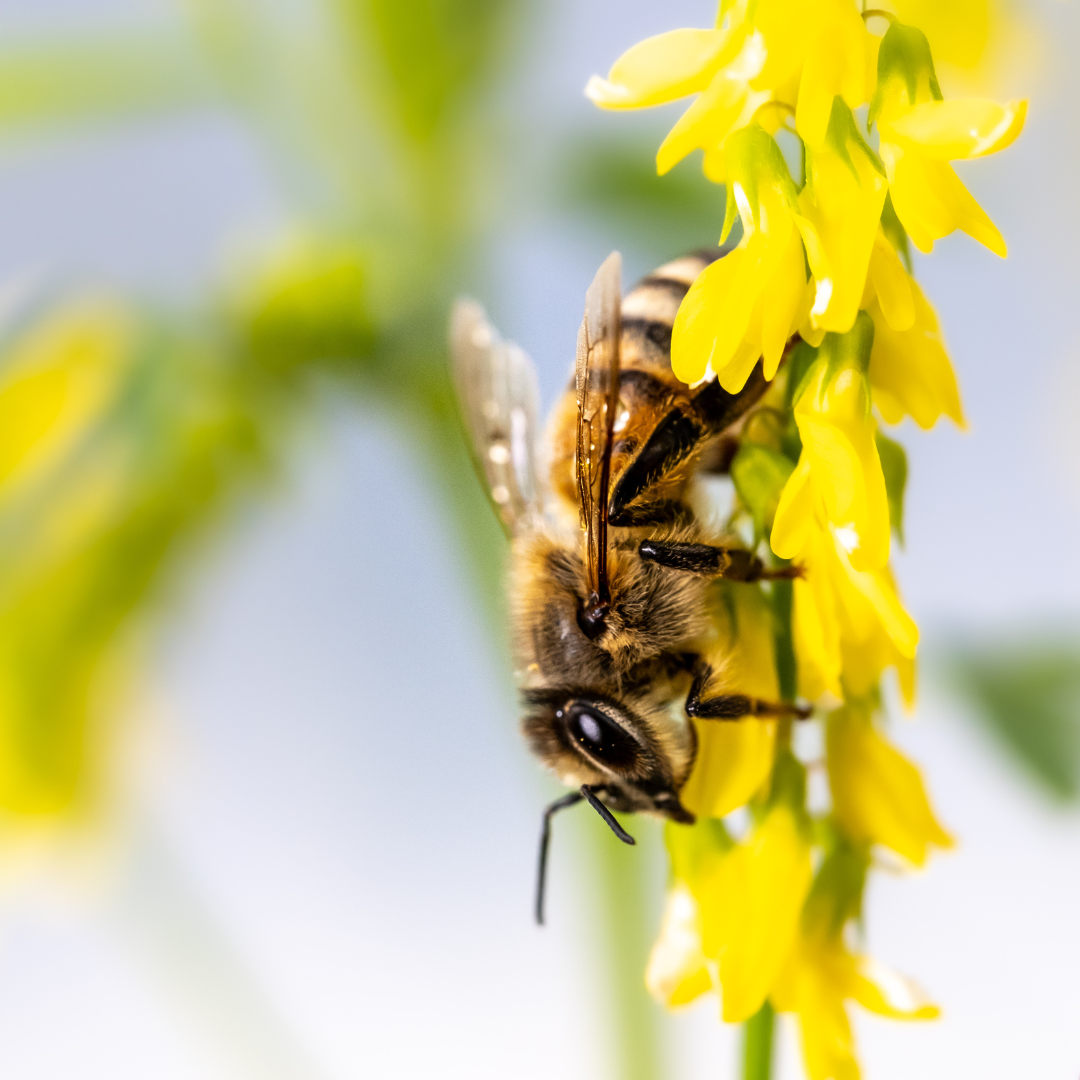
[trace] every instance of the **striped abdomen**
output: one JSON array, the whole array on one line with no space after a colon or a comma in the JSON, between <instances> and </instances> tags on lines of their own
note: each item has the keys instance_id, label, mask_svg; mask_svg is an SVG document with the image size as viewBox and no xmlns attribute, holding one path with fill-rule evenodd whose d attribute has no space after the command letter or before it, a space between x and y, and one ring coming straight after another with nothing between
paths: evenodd
<instances>
[{"instance_id":1,"label":"striped abdomen","mask_svg":"<svg viewBox=\"0 0 1080 1080\"><path fill-rule=\"evenodd\" d=\"M732 396L714 379L691 389L674 377L670 361L671 332L678 308L692 281L714 258L709 254L692 254L664 265L638 284L622 301L623 326L619 396L612 456L609 519L612 525L628 526L675 520L683 513L687 485L708 442L740 418L768 388L758 363L742 391ZM552 484L558 495L575 505L574 452L576 433L576 396L572 386L556 409L553 433Z\"/></svg>"}]
</instances>

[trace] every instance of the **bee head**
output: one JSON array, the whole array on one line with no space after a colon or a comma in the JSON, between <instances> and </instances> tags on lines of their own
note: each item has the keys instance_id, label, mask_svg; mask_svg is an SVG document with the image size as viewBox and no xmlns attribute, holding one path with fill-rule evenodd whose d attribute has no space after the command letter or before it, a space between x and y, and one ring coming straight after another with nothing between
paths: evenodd
<instances>
[{"instance_id":1,"label":"bee head","mask_svg":"<svg viewBox=\"0 0 1080 1080\"><path fill-rule=\"evenodd\" d=\"M594 691L566 689L526 690L523 695L527 710L522 728L533 753L568 785L590 785L612 809L622 812L647 812L689 824L695 819L679 802L678 791L689 772L696 747L692 725L676 725L661 709L647 719L648 703L642 702L635 708Z\"/></svg>"}]
</instances>

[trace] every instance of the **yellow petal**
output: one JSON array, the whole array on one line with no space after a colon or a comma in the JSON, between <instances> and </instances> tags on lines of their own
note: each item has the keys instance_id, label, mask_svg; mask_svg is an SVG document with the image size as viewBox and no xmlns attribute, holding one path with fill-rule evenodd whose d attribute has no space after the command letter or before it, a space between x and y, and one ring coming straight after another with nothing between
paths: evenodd
<instances>
[{"instance_id":1,"label":"yellow petal","mask_svg":"<svg viewBox=\"0 0 1080 1080\"><path fill-rule=\"evenodd\" d=\"M699 817L721 818L749 801L767 781L773 764L776 722L749 719L739 723L695 722L699 745L691 774L679 795L685 807ZM769 700L778 698L771 608L759 588L729 587L713 618L718 632L716 657L708 657L719 674L710 687L710 693L738 693Z\"/></svg>"},{"instance_id":2,"label":"yellow petal","mask_svg":"<svg viewBox=\"0 0 1080 1080\"><path fill-rule=\"evenodd\" d=\"M881 965L867 957L860 957L857 962L852 997L868 1011L894 1019L905 1020L927 1020L937 1018L940 1014L939 1008L928 1000L919 986L911 980Z\"/></svg>"},{"instance_id":3,"label":"yellow petal","mask_svg":"<svg viewBox=\"0 0 1080 1080\"><path fill-rule=\"evenodd\" d=\"M805 561L806 578L794 582L792 631L796 655L800 694L812 701L817 701L827 692L838 701L842 698L841 676L842 658L840 647L840 628L835 601L824 566L808 557Z\"/></svg>"},{"instance_id":4,"label":"yellow petal","mask_svg":"<svg viewBox=\"0 0 1080 1080\"><path fill-rule=\"evenodd\" d=\"M810 846L791 810L782 804L770 810L746 843L737 845L723 860L712 893L712 902L702 906L702 919L706 954L717 951L723 1002L723 1020L737 1023L758 1012L794 941L801 909L811 881Z\"/></svg>"},{"instance_id":5,"label":"yellow petal","mask_svg":"<svg viewBox=\"0 0 1080 1080\"><path fill-rule=\"evenodd\" d=\"M741 116L749 92L745 82L731 78L723 70L715 75L707 88L682 115L666 137L657 154L657 171L662 176L696 148L720 148L729 132Z\"/></svg>"},{"instance_id":6,"label":"yellow petal","mask_svg":"<svg viewBox=\"0 0 1080 1080\"><path fill-rule=\"evenodd\" d=\"M1013 101L1003 105L984 99L955 99L946 101L931 101L918 104L892 121L888 128L889 140L926 157L937 160L951 160L983 156L1004 149L1015 140L1023 128L1027 107L1027 101Z\"/></svg>"},{"instance_id":7,"label":"yellow petal","mask_svg":"<svg viewBox=\"0 0 1080 1080\"><path fill-rule=\"evenodd\" d=\"M898 331L879 306L871 306L870 314L875 324L875 335L871 355L869 374L874 402L888 423L898 423L906 413L925 429L931 428L942 414L949 416L960 427L965 426L956 378L944 347L936 315L918 285L908 278L916 316L908 330Z\"/></svg>"},{"instance_id":8,"label":"yellow petal","mask_svg":"<svg viewBox=\"0 0 1080 1080\"><path fill-rule=\"evenodd\" d=\"M821 269L815 270L818 290L811 316L812 324L842 334L851 329L857 315L866 282L868 267L887 191L887 180L876 166L871 153L857 133L850 111L841 101L835 100L827 139L819 148L807 152L808 181L798 199L802 214L812 223L819 238L827 261L827 277L821 277ZM818 259L810 260L812 269Z\"/></svg>"},{"instance_id":9,"label":"yellow petal","mask_svg":"<svg viewBox=\"0 0 1080 1080\"><path fill-rule=\"evenodd\" d=\"M817 527L814 518L816 504L811 481L811 466L809 458L804 449L796 468L788 479L779 499L770 538L770 545L774 553L782 559L797 559L806 546L811 530Z\"/></svg>"},{"instance_id":10,"label":"yellow petal","mask_svg":"<svg viewBox=\"0 0 1080 1080\"><path fill-rule=\"evenodd\" d=\"M798 230L791 229L787 249L782 258L772 281L764 290L758 302L762 306L761 319L761 349L764 361L764 376L768 381L774 378L787 343L800 319L799 314L806 288L806 280L803 247Z\"/></svg>"},{"instance_id":11,"label":"yellow petal","mask_svg":"<svg viewBox=\"0 0 1080 1080\"><path fill-rule=\"evenodd\" d=\"M839 95L852 110L866 102L877 78L867 84L867 53L872 36L867 31L863 20L851 3L827 4L828 15L818 17L816 31L809 42L801 79L796 114L796 128L809 147L818 148L824 143L835 99Z\"/></svg>"},{"instance_id":12,"label":"yellow petal","mask_svg":"<svg viewBox=\"0 0 1080 1080\"><path fill-rule=\"evenodd\" d=\"M644 107L670 101L704 89L733 46L741 45L743 31L692 29L677 29L644 40L633 46L614 63L606 80L594 75L589 81L584 93L598 106L611 109Z\"/></svg>"},{"instance_id":13,"label":"yellow petal","mask_svg":"<svg viewBox=\"0 0 1080 1080\"><path fill-rule=\"evenodd\" d=\"M129 358L135 327L127 313L111 306L88 303L62 311L43 322L8 349L0 376L0 478L6 498L60 460L97 416L118 387L118 380Z\"/></svg>"},{"instance_id":14,"label":"yellow petal","mask_svg":"<svg viewBox=\"0 0 1080 1080\"><path fill-rule=\"evenodd\" d=\"M1006 257L1006 245L999 231L960 180L947 162L932 160L883 140L880 153L886 166L893 202L897 215L918 248L925 252L931 251L934 242L959 228L1002 257Z\"/></svg>"},{"instance_id":15,"label":"yellow petal","mask_svg":"<svg viewBox=\"0 0 1080 1080\"><path fill-rule=\"evenodd\" d=\"M868 308L875 297L882 316L890 328L896 331L903 331L911 328L915 320L915 306L911 279L883 230L879 228L875 237L868 270L868 289L873 295L864 297L863 309ZM875 321L875 345L877 341L877 321Z\"/></svg>"},{"instance_id":16,"label":"yellow petal","mask_svg":"<svg viewBox=\"0 0 1080 1080\"><path fill-rule=\"evenodd\" d=\"M698 275L680 305L673 328L671 354L672 369L677 378L688 384L697 383L704 375L715 353L717 312L741 276L742 265L746 255L745 248L740 248L713 262ZM750 313L747 309L740 336L749 320Z\"/></svg>"},{"instance_id":17,"label":"yellow petal","mask_svg":"<svg viewBox=\"0 0 1080 1080\"><path fill-rule=\"evenodd\" d=\"M802 941L793 952L771 997L780 1010L798 1012L804 1067L809 1080L859 1080L860 1072L855 1056L854 1040L845 1004L854 963L839 941L822 944Z\"/></svg>"},{"instance_id":18,"label":"yellow petal","mask_svg":"<svg viewBox=\"0 0 1080 1080\"><path fill-rule=\"evenodd\" d=\"M680 793L680 802L695 815L705 817L722 817L748 802L762 787L770 774L774 754L776 722L750 719L743 722L695 722L698 738L698 748L691 774Z\"/></svg>"},{"instance_id":19,"label":"yellow petal","mask_svg":"<svg viewBox=\"0 0 1080 1080\"><path fill-rule=\"evenodd\" d=\"M858 358L846 359L838 371L820 359L814 376L795 407L795 416L811 472L811 485L835 534L843 543L854 566L863 569L882 567L888 558L890 540L887 495L875 438L876 426L870 411L869 387L858 366ZM828 338L822 349L866 348L869 320L864 316L849 336ZM857 335L864 340L859 347L850 335Z\"/></svg>"},{"instance_id":20,"label":"yellow petal","mask_svg":"<svg viewBox=\"0 0 1080 1080\"><path fill-rule=\"evenodd\" d=\"M843 571L843 580L849 588L844 597L844 612L849 631L860 632L861 613L857 610L859 597L867 604L866 610L880 626L900 654L910 659L915 657L919 636L918 628L901 603L888 569L860 570L855 568L843 546L837 541L834 551Z\"/></svg>"},{"instance_id":21,"label":"yellow petal","mask_svg":"<svg viewBox=\"0 0 1080 1080\"><path fill-rule=\"evenodd\" d=\"M973 67L980 59L987 43L991 7L987 0L949 0L948 4L937 0L894 0L894 7L901 21L906 24L919 27L927 36L936 59L968 68Z\"/></svg>"},{"instance_id":22,"label":"yellow petal","mask_svg":"<svg viewBox=\"0 0 1080 1080\"><path fill-rule=\"evenodd\" d=\"M799 75L809 39L813 33L816 13L814 5L800 0L758 0L754 16L754 25L763 38L766 46L766 59L760 71L753 79L751 85L756 89L778 89Z\"/></svg>"},{"instance_id":23,"label":"yellow petal","mask_svg":"<svg viewBox=\"0 0 1080 1080\"><path fill-rule=\"evenodd\" d=\"M853 839L881 843L918 866L925 862L928 845L951 847L953 841L941 827L933 813L919 772L905 757L881 736L864 710L850 706L831 714L827 728L827 757L834 812L844 831Z\"/></svg>"},{"instance_id":24,"label":"yellow petal","mask_svg":"<svg viewBox=\"0 0 1080 1080\"><path fill-rule=\"evenodd\" d=\"M667 898L660 934L650 954L645 973L646 987L656 1000L670 1007L688 1003L712 988L712 981L701 946L698 905L685 882L676 881Z\"/></svg>"}]
</instances>

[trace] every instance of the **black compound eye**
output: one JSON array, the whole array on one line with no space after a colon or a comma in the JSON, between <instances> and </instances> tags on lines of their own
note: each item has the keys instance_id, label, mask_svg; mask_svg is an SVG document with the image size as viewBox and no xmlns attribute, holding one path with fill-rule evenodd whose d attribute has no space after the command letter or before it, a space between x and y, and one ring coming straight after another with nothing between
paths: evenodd
<instances>
[{"instance_id":1,"label":"black compound eye","mask_svg":"<svg viewBox=\"0 0 1080 1080\"><path fill-rule=\"evenodd\" d=\"M633 765L639 755L639 748L635 740L615 722L598 710L587 705L575 703L567 707L565 711L567 730L570 739L585 753L610 767L623 768Z\"/></svg>"}]
</instances>

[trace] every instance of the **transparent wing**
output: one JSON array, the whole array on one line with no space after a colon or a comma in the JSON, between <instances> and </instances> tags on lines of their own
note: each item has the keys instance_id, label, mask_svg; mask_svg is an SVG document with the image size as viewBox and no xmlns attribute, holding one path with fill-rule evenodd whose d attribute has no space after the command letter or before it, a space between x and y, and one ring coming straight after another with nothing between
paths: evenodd
<instances>
[{"instance_id":1,"label":"transparent wing","mask_svg":"<svg viewBox=\"0 0 1080 1080\"><path fill-rule=\"evenodd\" d=\"M538 397L535 369L528 355L517 345L503 340L488 320L482 307L471 299L456 301L451 317L451 339L454 378L461 408L479 472L505 526L512 536L523 529L541 510L536 461Z\"/></svg>"},{"instance_id":2,"label":"transparent wing","mask_svg":"<svg viewBox=\"0 0 1080 1080\"><path fill-rule=\"evenodd\" d=\"M609 600L607 565L607 529L611 447L618 394L621 336L621 255L614 251L601 266L586 294L585 315L578 336L576 366L577 422L576 476L579 495L582 528L585 533L590 590L589 606L601 618Z\"/></svg>"}]
</instances>

